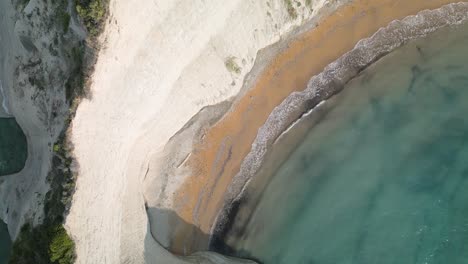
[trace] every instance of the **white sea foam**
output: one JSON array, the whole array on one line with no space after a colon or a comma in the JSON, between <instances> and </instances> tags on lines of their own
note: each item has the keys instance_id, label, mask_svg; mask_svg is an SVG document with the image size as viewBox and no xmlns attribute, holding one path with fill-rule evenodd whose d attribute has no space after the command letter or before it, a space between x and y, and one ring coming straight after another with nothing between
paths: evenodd
<instances>
[{"instance_id":1,"label":"white sea foam","mask_svg":"<svg viewBox=\"0 0 468 264\"><path fill-rule=\"evenodd\" d=\"M425 10L413 16L391 22L388 26L379 30L371 37L360 41L356 44L355 48L345 54L337 60L326 67L323 72L311 78L305 90L291 93L284 101L273 110L265 123L260 129L250 151L243 161L239 172L234 178L227 192L224 207L217 216L211 231L215 233L227 223L226 212L229 212L234 201L241 199L248 184L261 167L270 143L275 141L288 127L296 125L291 123L292 118L299 120L305 108L309 108L307 113L311 113L310 108L316 107L321 102L340 92L344 85L361 71L382 57L412 40L426 36L441 28L458 25L464 23L468 20L468 3L452 3L435 10Z\"/></svg>"},{"instance_id":2,"label":"white sea foam","mask_svg":"<svg viewBox=\"0 0 468 264\"><path fill-rule=\"evenodd\" d=\"M7 115L11 115L11 114L8 108L7 103L7 99L3 89L2 82L0 79L0 94L2 98L2 107Z\"/></svg>"}]
</instances>

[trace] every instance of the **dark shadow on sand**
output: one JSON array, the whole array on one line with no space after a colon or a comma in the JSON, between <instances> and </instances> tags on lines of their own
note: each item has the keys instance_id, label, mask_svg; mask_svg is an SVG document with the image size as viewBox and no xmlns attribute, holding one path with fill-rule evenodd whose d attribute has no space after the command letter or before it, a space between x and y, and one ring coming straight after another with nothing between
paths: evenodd
<instances>
[{"instance_id":1,"label":"dark shadow on sand","mask_svg":"<svg viewBox=\"0 0 468 264\"><path fill-rule=\"evenodd\" d=\"M146 209L149 221L147 236L151 236L152 237L145 240L145 251L151 251L154 245L151 245L152 241L155 241L172 253L179 256L188 256L201 251L212 251L226 256L238 258L240 257L245 258L249 256L248 252L237 252L223 241L219 235L210 243L211 236L201 230L196 226L183 220L178 214L173 211L165 209L150 207L146 207ZM168 233L159 232L157 226L166 227L171 227ZM145 263L151 263L149 259L145 259ZM249 258L248 259L255 261L255 259Z\"/></svg>"}]
</instances>

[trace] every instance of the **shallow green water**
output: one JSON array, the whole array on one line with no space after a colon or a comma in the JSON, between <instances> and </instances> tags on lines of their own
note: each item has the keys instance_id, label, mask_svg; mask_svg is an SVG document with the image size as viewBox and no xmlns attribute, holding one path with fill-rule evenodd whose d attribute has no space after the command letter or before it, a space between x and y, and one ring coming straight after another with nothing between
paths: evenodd
<instances>
[{"instance_id":1,"label":"shallow green water","mask_svg":"<svg viewBox=\"0 0 468 264\"><path fill-rule=\"evenodd\" d=\"M344 91L324 105L330 109L320 122L312 128L300 145L272 177L250 219L242 231L244 235L233 246L240 255L252 257L266 264L279 263L311 263L322 264L353 263L359 264L412 263L468 263L468 35L466 25L464 29L443 31L427 39L412 43L387 56L350 83Z\"/></svg>"},{"instance_id":2,"label":"shallow green water","mask_svg":"<svg viewBox=\"0 0 468 264\"><path fill-rule=\"evenodd\" d=\"M9 239L8 231L6 225L1 220L0 223L0 264L6 264L8 261L9 252L11 244L10 237Z\"/></svg>"},{"instance_id":3,"label":"shallow green water","mask_svg":"<svg viewBox=\"0 0 468 264\"><path fill-rule=\"evenodd\" d=\"M27 157L27 144L26 137L17 123L14 118L0 118L0 175L6 175L18 172L24 167Z\"/></svg>"}]
</instances>

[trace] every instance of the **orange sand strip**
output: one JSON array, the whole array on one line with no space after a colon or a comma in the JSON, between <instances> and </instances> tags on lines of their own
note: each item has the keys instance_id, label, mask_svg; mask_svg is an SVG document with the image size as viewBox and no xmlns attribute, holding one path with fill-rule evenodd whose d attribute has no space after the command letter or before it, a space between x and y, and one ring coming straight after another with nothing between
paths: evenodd
<instances>
[{"instance_id":1,"label":"orange sand strip","mask_svg":"<svg viewBox=\"0 0 468 264\"><path fill-rule=\"evenodd\" d=\"M192 170L192 175L181 187L175 203L175 211L183 220L196 226L204 233L209 234L215 217L223 203L223 197L232 179L238 172L243 158L247 155L256 136L258 128L263 125L273 108L279 104L293 91L305 89L308 81L311 77L321 72L325 66L334 61L346 52L352 49L359 40L370 36L393 20L400 19L426 9L436 9L446 4L460 1L446 0L356 0L351 3L341 7L331 15L323 19L316 28L299 36L290 43L287 48L280 52L257 78L253 87L240 98L222 120L207 131L202 141L194 147L193 154L188 163ZM172 249L176 252L180 252L185 246L188 251L206 249L206 242L200 238L190 239L193 233L191 230L177 230L173 242ZM188 241L197 241L197 245L193 245Z\"/></svg>"}]
</instances>

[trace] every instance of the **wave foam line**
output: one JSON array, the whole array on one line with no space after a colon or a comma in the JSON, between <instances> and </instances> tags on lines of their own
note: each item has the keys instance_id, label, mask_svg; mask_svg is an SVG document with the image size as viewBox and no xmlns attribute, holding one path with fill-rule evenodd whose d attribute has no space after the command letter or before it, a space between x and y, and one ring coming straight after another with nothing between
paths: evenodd
<instances>
[{"instance_id":1,"label":"wave foam line","mask_svg":"<svg viewBox=\"0 0 468 264\"><path fill-rule=\"evenodd\" d=\"M243 161L239 172L234 178L226 194L223 209L218 213L211 230L211 234L215 234L222 230L228 221L227 217L235 201L239 201L243 196L248 185L260 168L267 151L272 143L291 125L290 119L298 120L305 111L315 108L321 102L328 99L342 90L346 83L372 64L391 52L412 40L424 37L442 28L464 24L468 19L468 3L462 2L446 5L438 9L421 11L417 15L409 16L401 20L392 21L388 26L380 29L372 36L358 42L354 48L326 67L323 72L311 78L305 90L291 93L284 101L273 110L266 122L260 129L250 151Z\"/></svg>"}]
</instances>

